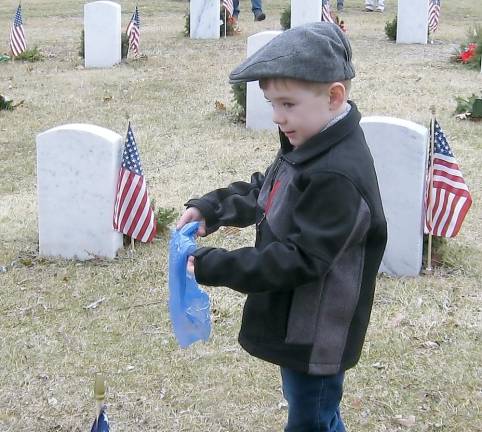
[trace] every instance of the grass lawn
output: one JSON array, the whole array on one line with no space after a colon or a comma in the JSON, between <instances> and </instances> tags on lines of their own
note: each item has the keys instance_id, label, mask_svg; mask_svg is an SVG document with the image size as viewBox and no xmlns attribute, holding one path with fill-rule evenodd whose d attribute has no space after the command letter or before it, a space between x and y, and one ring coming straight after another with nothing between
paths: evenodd
<instances>
[{"instance_id":1,"label":"grass lawn","mask_svg":"<svg viewBox=\"0 0 482 432\"><path fill-rule=\"evenodd\" d=\"M85 70L78 55L84 3L72 0L27 0L22 3L28 45L38 45L46 59L36 63L0 63L0 93L25 102L13 112L0 111L0 265L7 268L0 276L0 431L87 431L94 417L93 374L101 370L108 379L107 403L113 431L281 431L286 418L277 367L248 356L237 344L236 339L244 297L225 288L209 289L213 311L213 332L210 341L181 351L173 337L167 309L167 237L137 247L134 256L125 249L115 261L74 262L38 258L35 135L64 123L92 123L125 134L129 116L134 129L150 191L158 206L182 211L182 204L190 197L250 176L268 165L278 146L276 134L248 131L229 114L233 107L227 75L245 57L246 37L258 31L279 29L279 17L288 0L265 0L266 21L254 24L248 1L242 1L241 35L215 41L191 40L182 36L187 1L149 0L139 2L141 18L141 49L148 59L128 61L110 70ZM346 0L344 17L352 44L356 71L352 95L363 115L388 115L428 125L431 105L436 105L438 119L444 128L475 201L458 238L449 241L445 251L445 266L438 267L433 275L399 279L380 276L364 353L358 366L347 373L342 411L349 431L482 431L481 343L482 229L481 192L482 124L454 119L455 98L481 92L482 74L448 62L452 52L464 40L469 27L482 19L482 2L476 0L443 1L441 25L434 45L396 45L385 38L384 24L396 14L396 0L387 0L385 14L364 14L362 0ZM218 232L200 243L232 249L252 244L255 231L249 229ZM18 1L5 0L0 5L3 50ZM126 27L136 1L122 1L122 25ZM106 299L94 309L84 308L101 297ZM215 109L216 100L227 105L227 113Z\"/></svg>"}]
</instances>

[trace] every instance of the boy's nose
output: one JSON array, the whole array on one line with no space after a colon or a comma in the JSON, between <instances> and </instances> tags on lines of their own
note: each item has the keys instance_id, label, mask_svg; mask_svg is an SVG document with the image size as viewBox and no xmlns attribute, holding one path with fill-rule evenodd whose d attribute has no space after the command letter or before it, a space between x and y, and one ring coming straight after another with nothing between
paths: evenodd
<instances>
[{"instance_id":1,"label":"boy's nose","mask_svg":"<svg viewBox=\"0 0 482 432\"><path fill-rule=\"evenodd\" d=\"M274 123L278 125L282 124L285 122L285 118L283 114L278 110L274 108L273 109L273 113L272 118Z\"/></svg>"}]
</instances>

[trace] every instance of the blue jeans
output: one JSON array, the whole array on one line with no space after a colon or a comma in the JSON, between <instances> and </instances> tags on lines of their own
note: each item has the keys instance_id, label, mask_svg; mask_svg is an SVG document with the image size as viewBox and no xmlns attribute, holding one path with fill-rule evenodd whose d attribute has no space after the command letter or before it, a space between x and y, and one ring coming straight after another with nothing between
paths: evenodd
<instances>
[{"instance_id":1,"label":"blue jeans","mask_svg":"<svg viewBox=\"0 0 482 432\"><path fill-rule=\"evenodd\" d=\"M281 367L281 371L283 392L284 396L288 403L288 421L284 432L346 432L339 410L339 406L343 392L344 371L335 375L321 376L310 375L290 369Z\"/></svg>"},{"instance_id":2,"label":"blue jeans","mask_svg":"<svg viewBox=\"0 0 482 432\"><path fill-rule=\"evenodd\" d=\"M262 9L262 0L251 0L252 7L252 11L253 13L258 10L261 11ZM240 12L239 7L239 0L233 0L233 4L234 8L233 15L236 17L238 17Z\"/></svg>"}]
</instances>

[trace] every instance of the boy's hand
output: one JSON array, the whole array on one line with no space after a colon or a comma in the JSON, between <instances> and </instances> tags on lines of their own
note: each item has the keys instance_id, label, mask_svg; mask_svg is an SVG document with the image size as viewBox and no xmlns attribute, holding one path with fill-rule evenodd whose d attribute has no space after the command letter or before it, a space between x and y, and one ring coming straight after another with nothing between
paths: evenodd
<instances>
[{"instance_id":1,"label":"boy's hand","mask_svg":"<svg viewBox=\"0 0 482 432\"><path fill-rule=\"evenodd\" d=\"M188 223L196 221L200 221L200 225L197 232L197 235L202 237L206 236L206 227L205 220L202 215L198 209L194 207L189 207L191 208L186 209L180 218L177 224L176 229L178 230Z\"/></svg>"},{"instance_id":2,"label":"boy's hand","mask_svg":"<svg viewBox=\"0 0 482 432\"><path fill-rule=\"evenodd\" d=\"M188 273L194 277L195 275L194 260L194 256L189 256L188 259L187 263L187 267L186 269Z\"/></svg>"}]
</instances>

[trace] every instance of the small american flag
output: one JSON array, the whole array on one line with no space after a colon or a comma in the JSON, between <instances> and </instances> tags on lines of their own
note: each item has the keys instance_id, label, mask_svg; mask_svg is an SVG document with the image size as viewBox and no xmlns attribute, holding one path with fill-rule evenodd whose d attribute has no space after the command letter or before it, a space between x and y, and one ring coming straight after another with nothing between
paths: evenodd
<instances>
[{"instance_id":1,"label":"small american flag","mask_svg":"<svg viewBox=\"0 0 482 432\"><path fill-rule=\"evenodd\" d=\"M136 55L139 54L140 38L140 22L138 10L137 6L128 25L126 30L129 40L129 46L133 51Z\"/></svg>"},{"instance_id":2,"label":"small american flag","mask_svg":"<svg viewBox=\"0 0 482 432\"><path fill-rule=\"evenodd\" d=\"M130 124L129 124L118 181L116 199L114 210L113 225L114 229L142 242L151 242L156 233L156 224L153 210L151 207L138 150Z\"/></svg>"},{"instance_id":3,"label":"small american flag","mask_svg":"<svg viewBox=\"0 0 482 432\"><path fill-rule=\"evenodd\" d=\"M427 206L425 232L436 236L447 237L453 237L457 235L460 229L464 219L472 203L472 199L469 191L461 172L446 138L438 122L435 120L434 125L433 174L430 175L432 161L429 161L429 170L426 202Z\"/></svg>"},{"instance_id":4,"label":"small american flag","mask_svg":"<svg viewBox=\"0 0 482 432\"><path fill-rule=\"evenodd\" d=\"M23 25L21 11L21 5L19 4L15 15L10 34L10 39L9 43L11 51L14 57L18 56L26 50L26 40Z\"/></svg>"},{"instance_id":5,"label":"small american flag","mask_svg":"<svg viewBox=\"0 0 482 432\"><path fill-rule=\"evenodd\" d=\"M330 0L322 0L322 21L329 22L334 24L335 22L331 14L330 5Z\"/></svg>"},{"instance_id":6,"label":"small american flag","mask_svg":"<svg viewBox=\"0 0 482 432\"><path fill-rule=\"evenodd\" d=\"M233 0L223 0L222 5L223 3L223 6L226 10L230 17L231 15L232 17L234 10Z\"/></svg>"},{"instance_id":7,"label":"small american flag","mask_svg":"<svg viewBox=\"0 0 482 432\"><path fill-rule=\"evenodd\" d=\"M429 30L431 33L435 32L438 28L440 17L440 6L441 0L430 0L429 13Z\"/></svg>"},{"instance_id":8,"label":"small american flag","mask_svg":"<svg viewBox=\"0 0 482 432\"><path fill-rule=\"evenodd\" d=\"M107 415L105 411L105 406L102 406L100 413L98 417L94 422L91 429L91 432L110 432L109 423Z\"/></svg>"}]
</instances>

